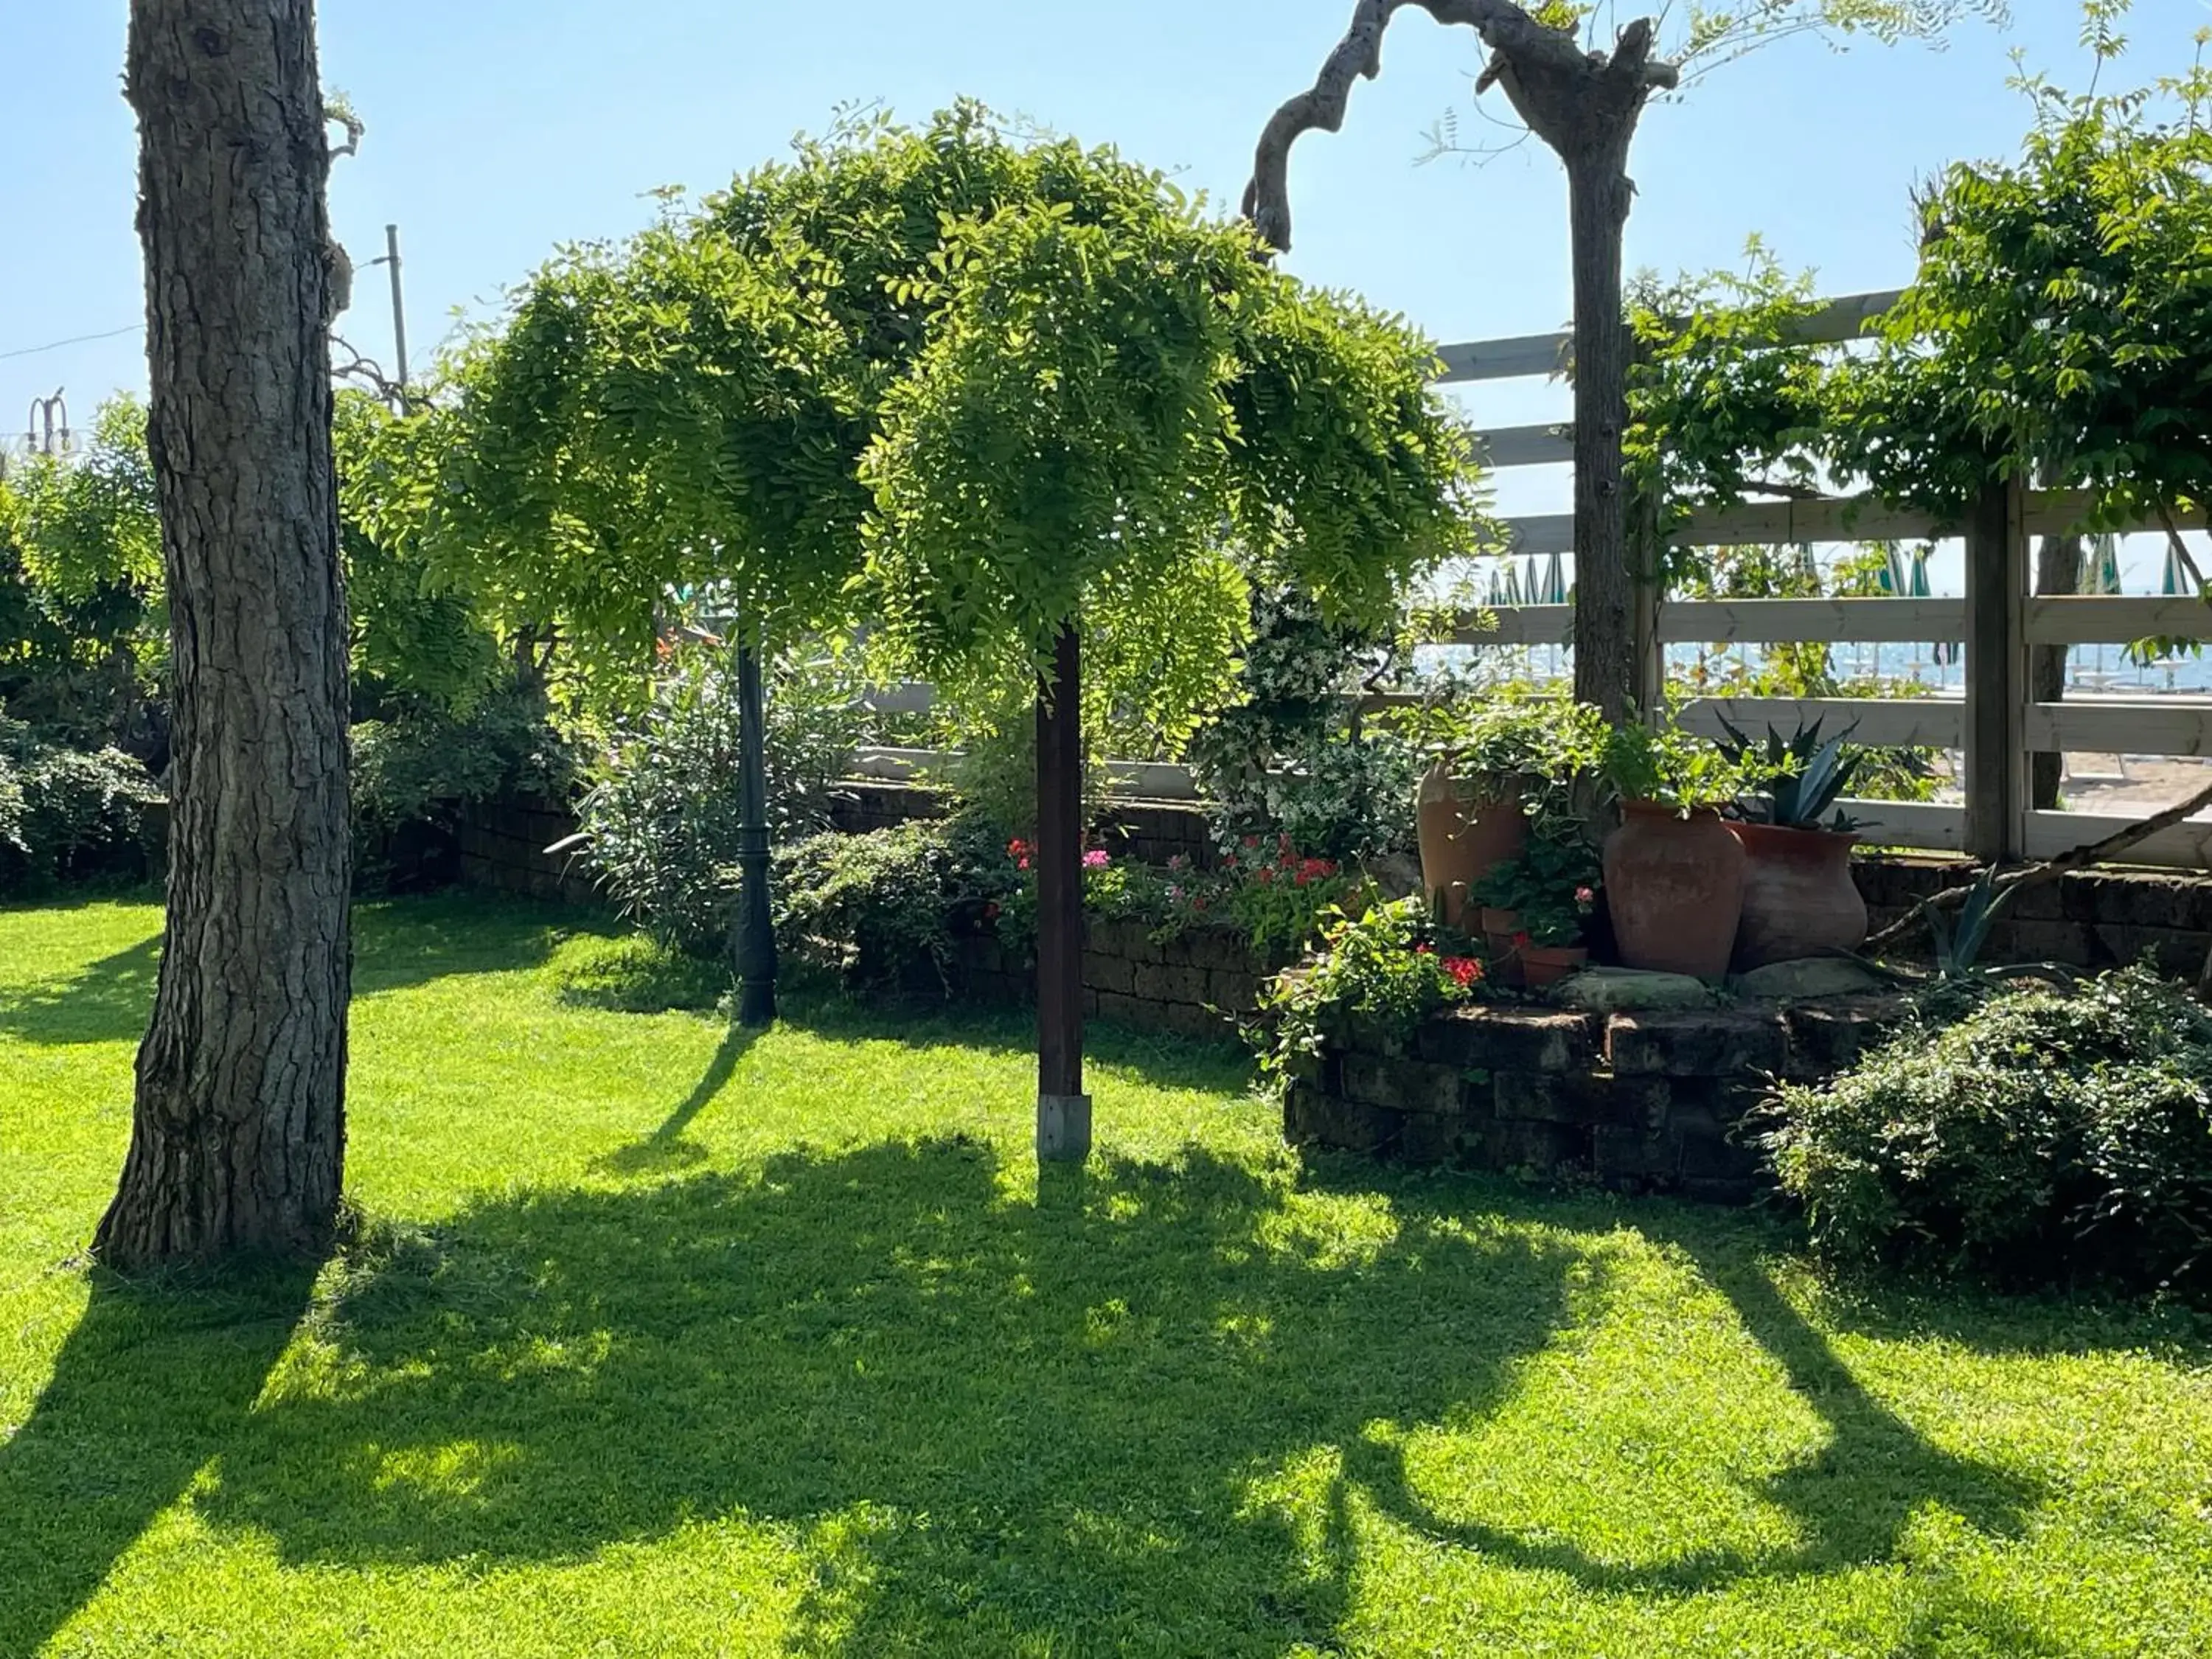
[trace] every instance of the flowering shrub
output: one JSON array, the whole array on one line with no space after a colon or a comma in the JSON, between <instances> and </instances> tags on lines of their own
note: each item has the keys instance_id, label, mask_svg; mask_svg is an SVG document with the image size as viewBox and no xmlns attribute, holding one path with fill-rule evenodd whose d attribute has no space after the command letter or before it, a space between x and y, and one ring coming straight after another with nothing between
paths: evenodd
<instances>
[{"instance_id":1,"label":"flowering shrub","mask_svg":"<svg viewBox=\"0 0 2212 1659\"><path fill-rule=\"evenodd\" d=\"M1476 999L1487 990L1484 964L1477 958L1443 951L1422 899L1414 896L1370 907L1359 916L1340 915L1324 928L1322 949L1312 963L1283 973L1262 991L1261 1068L1270 1078L1285 1078L1303 1061L1318 1055L1328 1040L1356 1022L1396 1035L1408 1035L1425 1018L1442 1007Z\"/></svg>"}]
</instances>

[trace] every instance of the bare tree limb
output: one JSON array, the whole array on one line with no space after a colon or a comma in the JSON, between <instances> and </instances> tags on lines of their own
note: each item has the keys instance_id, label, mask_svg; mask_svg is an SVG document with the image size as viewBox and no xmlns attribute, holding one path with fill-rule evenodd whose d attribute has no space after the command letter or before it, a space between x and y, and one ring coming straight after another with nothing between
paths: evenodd
<instances>
[{"instance_id":1,"label":"bare tree limb","mask_svg":"<svg viewBox=\"0 0 2212 1659\"><path fill-rule=\"evenodd\" d=\"M2044 863L2020 869L1997 878L1992 885L1997 891L2046 885L2073 872L2112 860L2154 836L2184 821L2212 804L2212 785L2193 796L2095 842L2084 844ZM1963 903L1970 888L1948 889L1921 902L1898 921L1868 940L1863 949L1868 953L1895 942L1927 913L1954 908Z\"/></svg>"},{"instance_id":2,"label":"bare tree limb","mask_svg":"<svg viewBox=\"0 0 2212 1659\"><path fill-rule=\"evenodd\" d=\"M1284 103L1266 125L1256 149L1253 176L1243 198L1243 212L1269 246L1284 252L1291 245L1287 167L1291 147L1308 131L1340 131L1355 82L1380 74L1382 39L1396 13L1406 5L1416 5L1439 24L1474 28L1493 56L1477 83L1477 93L1498 83L1528 126L1556 150L1577 141L1584 100L1617 100L1632 93L1638 103L1652 90L1676 85L1678 76L1674 65L1650 61L1654 27L1647 18L1629 24L1612 55L1584 52L1573 33L1540 24L1511 0L1358 0L1346 33L1328 58L1312 86Z\"/></svg>"}]
</instances>

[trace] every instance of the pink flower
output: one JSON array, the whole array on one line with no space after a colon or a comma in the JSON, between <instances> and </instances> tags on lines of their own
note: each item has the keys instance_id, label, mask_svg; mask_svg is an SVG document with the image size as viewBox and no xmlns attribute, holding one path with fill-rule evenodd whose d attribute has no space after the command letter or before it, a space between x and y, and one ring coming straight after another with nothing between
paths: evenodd
<instances>
[{"instance_id":1,"label":"pink flower","mask_svg":"<svg viewBox=\"0 0 2212 1659\"><path fill-rule=\"evenodd\" d=\"M1104 849L1093 849L1084 854L1082 860L1083 867L1088 870L1104 869L1111 864L1110 855Z\"/></svg>"},{"instance_id":2,"label":"pink flower","mask_svg":"<svg viewBox=\"0 0 2212 1659\"><path fill-rule=\"evenodd\" d=\"M1595 896L1594 890L1590 886L1582 885L1576 890L1574 896L1577 904L1587 907L1593 903Z\"/></svg>"},{"instance_id":3,"label":"pink flower","mask_svg":"<svg viewBox=\"0 0 2212 1659\"><path fill-rule=\"evenodd\" d=\"M1434 954L1433 945L1426 943L1418 944L1414 948L1415 953L1419 955L1427 956Z\"/></svg>"},{"instance_id":4,"label":"pink flower","mask_svg":"<svg viewBox=\"0 0 2212 1659\"><path fill-rule=\"evenodd\" d=\"M986 921L995 921L1001 914L1001 908L996 901L988 901L983 908L983 916Z\"/></svg>"}]
</instances>

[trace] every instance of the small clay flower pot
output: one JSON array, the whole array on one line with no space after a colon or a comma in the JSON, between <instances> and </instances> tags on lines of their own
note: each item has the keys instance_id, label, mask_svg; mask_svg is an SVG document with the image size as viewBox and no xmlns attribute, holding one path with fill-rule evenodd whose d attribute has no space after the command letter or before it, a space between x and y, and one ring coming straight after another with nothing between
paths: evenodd
<instances>
[{"instance_id":1,"label":"small clay flower pot","mask_svg":"<svg viewBox=\"0 0 2212 1659\"><path fill-rule=\"evenodd\" d=\"M1483 906L1479 914L1490 961L1490 978L1493 983L1505 987L1520 987L1523 982L1523 956L1518 941L1522 937L1520 915L1516 911Z\"/></svg>"},{"instance_id":2,"label":"small clay flower pot","mask_svg":"<svg viewBox=\"0 0 2212 1659\"><path fill-rule=\"evenodd\" d=\"M1589 951L1585 946L1548 946L1532 944L1521 948L1520 957L1526 985L1532 989L1551 986L1572 975L1588 963Z\"/></svg>"}]
</instances>

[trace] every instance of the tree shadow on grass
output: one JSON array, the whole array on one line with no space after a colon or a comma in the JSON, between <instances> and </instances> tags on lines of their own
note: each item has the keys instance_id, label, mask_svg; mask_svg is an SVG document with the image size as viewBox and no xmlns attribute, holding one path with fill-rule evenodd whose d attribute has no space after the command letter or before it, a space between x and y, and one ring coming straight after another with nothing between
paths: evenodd
<instances>
[{"instance_id":1,"label":"tree shadow on grass","mask_svg":"<svg viewBox=\"0 0 2212 1659\"><path fill-rule=\"evenodd\" d=\"M894 1042L922 1050L952 1045L1007 1054L1034 1054L1038 1037L1035 1009L978 1000L902 998L876 1003L809 990L786 999L784 1023L836 1039ZM1252 1052L1227 1032L1218 1041L1146 1032L1093 1018L1085 1022L1085 1061L1132 1073L1158 1086L1236 1096L1248 1091L1256 1073Z\"/></svg>"},{"instance_id":2,"label":"tree shadow on grass","mask_svg":"<svg viewBox=\"0 0 2212 1659\"><path fill-rule=\"evenodd\" d=\"M704 1162L708 1152L701 1143L686 1138L685 1130L728 1083L740 1060L763 1033L732 1024L691 1091L649 1135L596 1159L593 1167L605 1173L629 1176L669 1171Z\"/></svg>"},{"instance_id":3,"label":"tree shadow on grass","mask_svg":"<svg viewBox=\"0 0 2212 1659\"><path fill-rule=\"evenodd\" d=\"M732 1513L775 1527L811 1559L801 1620L811 1651L1164 1651L1266 1655L1332 1639L1349 1606L1352 1533L1343 1521L1316 1535L1253 1498L1253 1487L1386 1418L1489 1411L1563 1320L1572 1245L1530 1232L1472 1231L1376 1209L1364 1243L1305 1227L1281 1184L1194 1150L1172 1164L1115 1161L1050 1174L1036 1201L1011 1195L994 1152L960 1138L775 1159L748 1176L702 1175L637 1189L544 1192L486 1202L360 1277L322 1328L337 1346L308 1385L278 1388L225 1462L203 1513L268 1537L288 1561L566 1560Z\"/></svg>"},{"instance_id":4,"label":"tree shadow on grass","mask_svg":"<svg viewBox=\"0 0 2212 1659\"><path fill-rule=\"evenodd\" d=\"M311 1264L276 1263L233 1270L221 1278L142 1287L97 1274L88 1305L66 1341L28 1419L0 1444L0 1659L28 1659L93 1595L122 1554L239 1431L307 1303L315 1273Z\"/></svg>"},{"instance_id":5,"label":"tree shadow on grass","mask_svg":"<svg viewBox=\"0 0 2212 1659\"><path fill-rule=\"evenodd\" d=\"M2018 1537L2045 1492L2007 1471L1943 1451L1868 1391L1816 1328L1780 1292L1758 1246L1775 1241L1759 1221L1663 1200L1641 1202L1614 1219L1629 1221L1647 1241L1672 1247L1705 1283L1727 1298L1744 1331L1783 1370L1790 1391L1824 1420L1830 1437L1819 1454L1760 1482L1759 1495L1793 1519L1801 1543L1785 1551L1707 1550L1651 1565L1628 1565L1595 1557L1570 1541L1530 1539L1488 1524L1439 1516L1425 1502L1406 1466L1403 1443L1363 1444L1353 1470L1384 1512L1439 1541L1474 1549L1515 1568L1563 1573L1592 1593L1693 1594L1719 1589L1744 1579L1826 1574L1901 1559L1908 1526L1929 1503L1948 1510L1985 1536ZM1561 1206L1500 1194L1492 1183L1482 1183L1486 1208L1516 1218L1576 1224Z\"/></svg>"},{"instance_id":6,"label":"tree shadow on grass","mask_svg":"<svg viewBox=\"0 0 2212 1659\"><path fill-rule=\"evenodd\" d=\"M514 899L459 893L431 899L380 902L356 908L354 988L356 998L410 988L453 975L526 969L544 963L561 939L579 931L598 931L606 924L591 913ZM144 1030L153 1002L161 941L159 932L63 978L0 988L0 1033L43 1047L136 1040Z\"/></svg>"}]
</instances>

